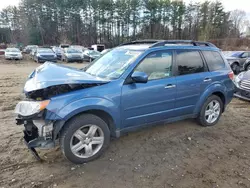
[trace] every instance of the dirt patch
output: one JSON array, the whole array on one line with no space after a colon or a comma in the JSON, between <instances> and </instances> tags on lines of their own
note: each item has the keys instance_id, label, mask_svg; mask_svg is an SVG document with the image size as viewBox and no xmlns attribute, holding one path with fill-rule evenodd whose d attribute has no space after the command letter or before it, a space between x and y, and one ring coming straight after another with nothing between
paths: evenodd
<instances>
[{"instance_id":1,"label":"dirt patch","mask_svg":"<svg viewBox=\"0 0 250 188\"><path fill-rule=\"evenodd\" d=\"M22 91L23 85L28 75L38 64L26 60L21 62L21 64L5 62L1 59L0 68L0 122L0 130L2 134L0 138L0 187L104 187L151 187L206 188L221 187L225 188L246 187L250 187L250 119L249 115L250 111L250 103L236 99L230 104L217 126L206 128L198 126L195 121L189 120L171 124L153 127L129 134L111 142L110 146L103 156L99 159L90 163L82 165L74 165L64 159L59 148L48 150L39 150L40 155L45 160L41 163L36 161L24 145L22 139L22 127L15 125L13 110L17 102L23 98ZM74 63L69 66L81 67L84 65Z\"/></svg>"}]
</instances>

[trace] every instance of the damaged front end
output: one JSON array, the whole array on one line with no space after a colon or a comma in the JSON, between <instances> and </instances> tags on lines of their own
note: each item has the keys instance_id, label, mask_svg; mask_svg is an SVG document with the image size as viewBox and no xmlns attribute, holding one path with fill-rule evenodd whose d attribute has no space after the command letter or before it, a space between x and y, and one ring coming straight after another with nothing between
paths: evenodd
<instances>
[{"instance_id":1,"label":"damaged front end","mask_svg":"<svg viewBox=\"0 0 250 188\"><path fill-rule=\"evenodd\" d=\"M45 108L49 105L50 101L48 100L44 100L46 101L22 101L18 103L15 109L15 113L17 114L16 123L18 125L24 125L24 131L23 129L24 137L23 136L24 140L25 143L32 152L35 157L39 160L40 160L40 158L37 153L35 149L36 147L45 148L51 148L55 146L55 143L53 137L53 128L54 122L52 121L46 121L45 119L45 115L46 111Z\"/></svg>"},{"instance_id":2,"label":"damaged front end","mask_svg":"<svg viewBox=\"0 0 250 188\"><path fill-rule=\"evenodd\" d=\"M236 88L236 90L234 96L241 99L248 101L250 101L250 71L246 71L248 72L243 72L238 75L235 79L234 81Z\"/></svg>"},{"instance_id":3,"label":"damaged front end","mask_svg":"<svg viewBox=\"0 0 250 188\"><path fill-rule=\"evenodd\" d=\"M55 147L55 142L58 137L58 133L62 127L63 119L55 114L61 107L52 102L57 96L65 94L71 92L97 86L108 83L108 81L99 79L84 72L80 70L67 67L63 66L56 65L52 63L45 63L37 68L29 77L26 83L24 88L24 92L26 96L25 100L20 102L16 105L15 112L17 115L16 121L17 125L24 125L24 140L26 144L36 159L40 160L39 156L35 149L36 148L50 148Z\"/></svg>"}]
</instances>

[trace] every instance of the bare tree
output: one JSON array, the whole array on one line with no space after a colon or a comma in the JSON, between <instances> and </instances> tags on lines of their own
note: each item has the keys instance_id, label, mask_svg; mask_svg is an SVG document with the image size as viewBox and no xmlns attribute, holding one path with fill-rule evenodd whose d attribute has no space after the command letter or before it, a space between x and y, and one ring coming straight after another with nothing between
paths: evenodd
<instances>
[{"instance_id":1,"label":"bare tree","mask_svg":"<svg viewBox=\"0 0 250 188\"><path fill-rule=\"evenodd\" d=\"M232 20L233 26L233 35L240 36L240 33L243 31L244 27L244 22L246 18L246 12L241 10L237 10L239 9L232 11L230 16L230 20Z\"/></svg>"}]
</instances>

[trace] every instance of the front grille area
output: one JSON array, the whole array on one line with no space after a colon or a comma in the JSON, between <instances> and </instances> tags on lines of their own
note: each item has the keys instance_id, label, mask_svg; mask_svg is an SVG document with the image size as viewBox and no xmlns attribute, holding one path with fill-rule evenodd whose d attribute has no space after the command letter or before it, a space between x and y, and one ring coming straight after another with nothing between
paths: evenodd
<instances>
[{"instance_id":1,"label":"front grille area","mask_svg":"<svg viewBox=\"0 0 250 188\"><path fill-rule=\"evenodd\" d=\"M244 80L240 82L240 87L247 90L250 90L250 80Z\"/></svg>"}]
</instances>

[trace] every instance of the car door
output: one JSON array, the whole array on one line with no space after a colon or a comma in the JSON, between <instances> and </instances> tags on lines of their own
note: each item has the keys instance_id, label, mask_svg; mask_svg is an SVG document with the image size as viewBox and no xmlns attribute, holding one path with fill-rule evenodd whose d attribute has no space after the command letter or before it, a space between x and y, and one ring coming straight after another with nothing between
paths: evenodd
<instances>
[{"instance_id":1,"label":"car door","mask_svg":"<svg viewBox=\"0 0 250 188\"><path fill-rule=\"evenodd\" d=\"M124 84L122 88L121 108L122 120L123 127L125 128L142 124L145 124L160 121L174 116L175 101L176 89L176 80L172 75L173 51L157 51L149 54L141 61L134 71L143 72L148 75L148 83L134 83Z\"/></svg>"},{"instance_id":2,"label":"car door","mask_svg":"<svg viewBox=\"0 0 250 188\"><path fill-rule=\"evenodd\" d=\"M177 91L176 100L176 114L179 116L189 115L193 114L196 105L199 100L201 93L201 88L204 88L211 83L211 73L207 71L207 69L204 63L201 55L198 50L176 50L176 60L175 65Z\"/></svg>"}]
</instances>

